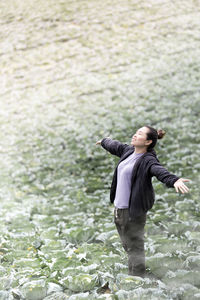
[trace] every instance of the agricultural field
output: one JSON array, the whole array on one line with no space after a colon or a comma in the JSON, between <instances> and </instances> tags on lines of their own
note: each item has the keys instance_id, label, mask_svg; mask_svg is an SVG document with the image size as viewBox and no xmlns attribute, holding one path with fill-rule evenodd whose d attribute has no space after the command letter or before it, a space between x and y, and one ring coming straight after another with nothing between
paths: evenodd
<instances>
[{"instance_id":1,"label":"agricultural field","mask_svg":"<svg viewBox=\"0 0 200 300\"><path fill-rule=\"evenodd\" d=\"M88 299L112 300L200 299L200 197L199 193L200 169L200 0L151 0L147 1L125 0L78 0L74 1L62 0L12 0L0 0L0 55L1 59L0 124L0 300L77 300ZM139 277L128 276L127 257L122 247L113 220L113 207L109 201L109 193L113 172L118 160L95 142L108 136L130 145L132 136L138 128L145 125L166 130L165 138L159 141L155 149L162 165L177 176L190 179L188 194L179 194L172 188L168 188L153 177L153 181L156 197L155 206L148 212L145 236L145 244L147 275L144 279Z\"/></svg>"}]
</instances>

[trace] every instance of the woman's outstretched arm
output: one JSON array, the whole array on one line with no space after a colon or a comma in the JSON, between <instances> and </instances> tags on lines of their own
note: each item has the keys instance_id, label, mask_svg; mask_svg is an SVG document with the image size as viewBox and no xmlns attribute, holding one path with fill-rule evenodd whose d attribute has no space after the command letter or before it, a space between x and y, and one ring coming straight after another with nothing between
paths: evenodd
<instances>
[{"instance_id":1,"label":"woman's outstretched arm","mask_svg":"<svg viewBox=\"0 0 200 300\"><path fill-rule=\"evenodd\" d=\"M123 153L127 147L130 147L130 145L121 143L117 140L113 140L109 137L106 137L101 140L96 142L96 144L101 144L101 146L112 154L117 156L120 157L121 157Z\"/></svg>"},{"instance_id":2,"label":"woman's outstretched arm","mask_svg":"<svg viewBox=\"0 0 200 300\"><path fill-rule=\"evenodd\" d=\"M168 171L168 170L158 163L153 163L150 168L150 172L152 176L156 176L158 180L166 184L167 187L174 187L177 193L178 192L185 193L189 192L189 188L183 183L190 181L189 179L181 178L180 178L173 174Z\"/></svg>"}]
</instances>

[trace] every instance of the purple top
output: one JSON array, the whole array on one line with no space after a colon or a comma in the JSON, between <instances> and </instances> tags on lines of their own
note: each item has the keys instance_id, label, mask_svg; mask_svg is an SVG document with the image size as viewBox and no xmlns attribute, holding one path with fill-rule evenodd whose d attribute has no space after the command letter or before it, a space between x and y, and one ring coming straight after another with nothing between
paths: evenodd
<instances>
[{"instance_id":1,"label":"purple top","mask_svg":"<svg viewBox=\"0 0 200 300\"><path fill-rule=\"evenodd\" d=\"M120 208L128 208L129 206L129 200L131 189L131 178L133 167L135 163L144 153L140 153L136 154L135 152L130 155L118 165L117 172L117 185L114 203L115 207Z\"/></svg>"}]
</instances>

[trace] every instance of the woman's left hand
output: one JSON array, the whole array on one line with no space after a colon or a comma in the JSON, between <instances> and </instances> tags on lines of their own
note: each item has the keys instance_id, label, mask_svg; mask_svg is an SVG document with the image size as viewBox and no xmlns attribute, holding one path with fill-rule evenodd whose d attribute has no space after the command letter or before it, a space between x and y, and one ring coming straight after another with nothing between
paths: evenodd
<instances>
[{"instance_id":1,"label":"woman's left hand","mask_svg":"<svg viewBox=\"0 0 200 300\"><path fill-rule=\"evenodd\" d=\"M188 193L189 189L184 183L185 182L191 181L188 179L181 178L177 180L174 184L174 186L176 190L176 192L180 192L179 191L182 193Z\"/></svg>"}]
</instances>

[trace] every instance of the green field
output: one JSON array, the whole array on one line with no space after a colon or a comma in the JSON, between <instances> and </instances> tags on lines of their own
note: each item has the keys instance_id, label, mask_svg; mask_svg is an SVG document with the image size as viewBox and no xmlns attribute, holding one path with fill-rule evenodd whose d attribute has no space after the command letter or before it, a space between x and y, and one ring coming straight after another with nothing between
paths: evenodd
<instances>
[{"instance_id":1,"label":"green field","mask_svg":"<svg viewBox=\"0 0 200 300\"><path fill-rule=\"evenodd\" d=\"M40 1L2 0L0 4L0 63L1 67L0 112L0 262L0 300L66 300L99 299L112 300L175 299L182 300L200 299L200 199L199 195L200 145L200 1L171 0L123 0L89 0L85 1L51 0ZM148 214L145 239L147 275L145 279L128 276L127 257L121 245L113 220L113 207L109 202L109 192L113 171L118 159L94 143L106 136L130 144L134 131L145 124L166 130L166 137L157 143L156 149L159 160L171 173L192 180L186 185L191 189L189 194L177 194L174 189L166 187L155 178L153 182L156 195L155 205Z\"/></svg>"}]
</instances>

